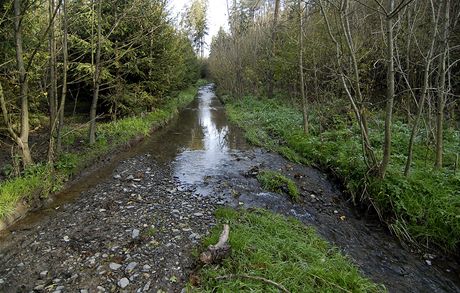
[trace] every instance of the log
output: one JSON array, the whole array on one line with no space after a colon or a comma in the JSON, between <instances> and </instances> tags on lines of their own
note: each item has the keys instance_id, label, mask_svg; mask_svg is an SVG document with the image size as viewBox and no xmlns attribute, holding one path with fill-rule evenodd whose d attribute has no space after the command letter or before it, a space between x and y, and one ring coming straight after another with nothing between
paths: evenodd
<instances>
[{"instance_id":1,"label":"log","mask_svg":"<svg viewBox=\"0 0 460 293\"><path fill-rule=\"evenodd\" d=\"M229 233L229 224L224 224L223 230L219 238L219 241L214 245L209 245L207 250L203 252L200 256L200 261L205 264L209 264L218 263L226 257L230 252L231 247L228 243Z\"/></svg>"}]
</instances>

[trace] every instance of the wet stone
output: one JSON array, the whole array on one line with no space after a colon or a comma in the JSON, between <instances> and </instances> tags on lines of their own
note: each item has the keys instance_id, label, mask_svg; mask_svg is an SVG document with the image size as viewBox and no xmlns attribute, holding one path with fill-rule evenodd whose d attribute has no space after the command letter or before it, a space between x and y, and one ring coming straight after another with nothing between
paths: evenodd
<instances>
[{"instance_id":1,"label":"wet stone","mask_svg":"<svg viewBox=\"0 0 460 293\"><path fill-rule=\"evenodd\" d=\"M118 270L122 265L115 263L114 264L113 262L109 264L109 268L112 270Z\"/></svg>"},{"instance_id":2,"label":"wet stone","mask_svg":"<svg viewBox=\"0 0 460 293\"><path fill-rule=\"evenodd\" d=\"M127 278L123 278L119 280L117 284L118 284L119 287L123 289L124 288L126 288L129 284L129 280Z\"/></svg>"}]
</instances>

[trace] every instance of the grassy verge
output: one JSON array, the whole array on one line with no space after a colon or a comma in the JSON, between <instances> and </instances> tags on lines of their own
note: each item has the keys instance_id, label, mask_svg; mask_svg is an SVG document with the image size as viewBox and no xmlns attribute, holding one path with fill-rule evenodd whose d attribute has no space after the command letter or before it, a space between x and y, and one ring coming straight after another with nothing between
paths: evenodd
<instances>
[{"instance_id":1,"label":"grassy verge","mask_svg":"<svg viewBox=\"0 0 460 293\"><path fill-rule=\"evenodd\" d=\"M106 123L98 123L97 128L97 142L91 146L86 143L88 129L87 125L82 127L77 127L73 125L66 127L63 137L63 152L55 164L54 169L45 164L37 164L27 169L22 176L5 181L0 183L0 220L5 219L14 211L18 203L24 200L27 201L47 197L50 192L57 191L62 188L64 182L83 169L93 164L99 158L121 147L136 137L148 135L152 129L163 126L183 107L190 103L196 95L198 86L204 83L200 80L198 84L180 92L177 97L168 99L162 106L152 112L140 117L130 117Z\"/></svg>"},{"instance_id":2,"label":"grassy verge","mask_svg":"<svg viewBox=\"0 0 460 293\"><path fill-rule=\"evenodd\" d=\"M280 193L285 193L291 197L294 201L298 200L299 196L299 192L295 182L278 172L269 170L263 170L258 174L257 179L261 184L263 188L272 191Z\"/></svg>"},{"instance_id":3,"label":"grassy verge","mask_svg":"<svg viewBox=\"0 0 460 293\"><path fill-rule=\"evenodd\" d=\"M216 217L221 224L228 223L230 227L230 233L229 242L232 248L230 256L217 266L205 266L198 273L199 287L189 290L204 292L280 292L275 286L256 280L241 278L219 279L218 277L233 275L246 275L266 278L281 285L291 292L381 292L385 291L384 287L375 284L361 276L358 270L336 248L332 247L318 237L313 229L292 218L288 218L265 211L259 210L251 212L227 209L219 209L216 213ZM213 231L212 235L204 241L204 245L215 244L222 229L219 224Z\"/></svg>"},{"instance_id":4,"label":"grassy verge","mask_svg":"<svg viewBox=\"0 0 460 293\"><path fill-rule=\"evenodd\" d=\"M363 162L358 128L349 119L337 116L332 117L328 126L323 120L325 115L312 109L310 122L313 128L309 137L302 133L302 116L299 110L272 100L263 100L247 97L239 101L228 100L226 105L230 119L244 129L247 139L252 143L280 153L295 162L314 163L331 172L343 181L347 189L357 202L362 201L361 194L367 194L366 199L370 200L384 217L390 228L398 237L425 246L436 246L454 253L460 244L460 173L454 174L455 157L459 150L460 132L447 129L445 135L445 168L441 171L434 171L432 167L433 157L433 148L425 142L427 135L422 130L417 138L411 175L407 178L402 175L407 149L407 144L410 133L408 126L398 121L394 122L393 133L393 152L391 166L384 180L366 179L366 167ZM378 115L372 114L370 129L383 129L383 121ZM370 137L377 150L381 148L382 132L373 131ZM319 131L320 122L326 130Z\"/></svg>"}]
</instances>

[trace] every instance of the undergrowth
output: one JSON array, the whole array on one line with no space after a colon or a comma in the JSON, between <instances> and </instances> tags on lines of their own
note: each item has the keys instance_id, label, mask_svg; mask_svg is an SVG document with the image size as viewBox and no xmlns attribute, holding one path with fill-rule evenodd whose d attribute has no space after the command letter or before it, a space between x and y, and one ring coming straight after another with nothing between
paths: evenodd
<instances>
[{"instance_id":1,"label":"undergrowth","mask_svg":"<svg viewBox=\"0 0 460 293\"><path fill-rule=\"evenodd\" d=\"M57 191L62 188L64 182L81 170L93 164L99 158L124 145L137 136L147 136L152 129L163 126L183 107L190 103L196 95L198 86L204 84L200 80L197 85L182 91L174 98L169 98L165 103L155 110L142 116L126 118L106 123L98 123L97 128L97 142L91 146L86 142L88 130L88 125L80 126L66 126L63 132L63 152L52 167L42 163L31 166L20 176L0 183L0 220L5 218L13 212L20 201L29 202L36 199L47 197L50 192Z\"/></svg>"},{"instance_id":2,"label":"undergrowth","mask_svg":"<svg viewBox=\"0 0 460 293\"><path fill-rule=\"evenodd\" d=\"M189 284L189 291L210 292L281 292L274 286L263 281L237 277L242 275L260 277L277 283L283 286L290 292L384 292L385 288L370 281L362 276L356 267L334 247L318 237L313 228L304 225L296 219L288 218L264 210L246 211L237 211L230 208L222 208L216 211L216 216L220 224L228 223L230 227L229 242L232 248L230 255L219 265L206 265L198 273L199 287L193 287ZM217 242L222 226L218 224L213 230L211 236L204 240L204 247ZM230 275L235 276L228 279L219 279Z\"/></svg>"},{"instance_id":3,"label":"undergrowth","mask_svg":"<svg viewBox=\"0 0 460 293\"><path fill-rule=\"evenodd\" d=\"M268 190L280 193L285 193L291 197L295 201L297 201L299 197L299 192L297 187L294 181L290 179L278 172L269 170L262 170L257 176L258 181L260 182L263 188Z\"/></svg>"},{"instance_id":4,"label":"undergrowth","mask_svg":"<svg viewBox=\"0 0 460 293\"><path fill-rule=\"evenodd\" d=\"M454 174L455 157L460 151L460 132L449 129L445 131L445 148L444 169L440 171L433 170L434 148L425 142L427 134L421 131L417 137L411 174L407 177L403 176L404 166L410 132L408 125L398 121L393 122L393 150L390 167L384 180L366 176L367 169L364 163L360 141L359 130L349 117L330 114L329 123L324 122L326 115L313 107L310 113L312 129L307 137L302 130L302 115L299 110L274 100L259 100L248 96L238 101L228 100L226 105L230 119L244 129L246 137L251 143L280 153L292 161L317 165L333 174L341 180L356 202L372 201L391 229L399 238L428 247L436 246L454 253L460 244L460 173ZM370 113L371 140L377 150L381 149L383 131L374 131L383 128L383 121L379 114ZM381 158L381 152L377 151L377 155Z\"/></svg>"}]
</instances>

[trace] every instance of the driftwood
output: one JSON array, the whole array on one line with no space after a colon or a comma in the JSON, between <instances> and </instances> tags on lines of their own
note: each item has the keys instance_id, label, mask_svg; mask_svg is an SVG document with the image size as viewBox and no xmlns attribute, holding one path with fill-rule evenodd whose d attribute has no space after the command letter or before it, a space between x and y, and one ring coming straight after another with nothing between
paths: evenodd
<instances>
[{"instance_id":1,"label":"driftwood","mask_svg":"<svg viewBox=\"0 0 460 293\"><path fill-rule=\"evenodd\" d=\"M270 280L262 277L246 275L230 274L231 275L226 275L217 277L216 280L235 279L244 279L255 280L259 281L272 285L277 288L281 291L286 293L290 293L290 291L280 284Z\"/></svg>"},{"instance_id":2,"label":"driftwood","mask_svg":"<svg viewBox=\"0 0 460 293\"><path fill-rule=\"evenodd\" d=\"M225 224L222 232L216 245L208 245L208 250L204 252L200 255L200 259L202 263L207 264L218 263L228 255L231 247L228 243L229 233L229 225Z\"/></svg>"}]
</instances>

